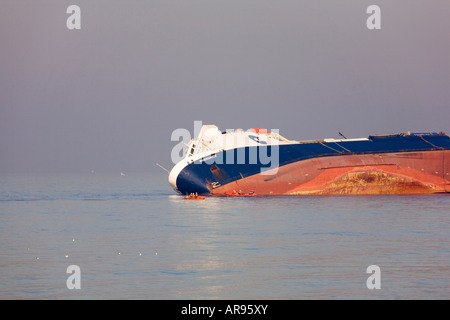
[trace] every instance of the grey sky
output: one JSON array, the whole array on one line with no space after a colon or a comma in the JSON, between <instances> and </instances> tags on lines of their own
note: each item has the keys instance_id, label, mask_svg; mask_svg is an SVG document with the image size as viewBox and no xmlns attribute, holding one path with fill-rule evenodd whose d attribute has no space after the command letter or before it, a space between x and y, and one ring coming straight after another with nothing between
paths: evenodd
<instances>
[{"instance_id":1,"label":"grey sky","mask_svg":"<svg viewBox=\"0 0 450 320\"><path fill-rule=\"evenodd\" d=\"M21 171L29 172L42 171L74 172L107 171L155 171L157 162L171 168L170 152L176 143L169 140L175 128L193 129L194 120L217 125L222 129L262 127L277 129L287 138L302 140L337 136L339 131L350 137L365 137L371 134L440 130L450 132L450 1L438 0L365 1L361 0L192 0L120 1L112 0L34 1L2 0L0 8L0 172ZM66 9L72 3L81 7L81 30L68 30ZM381 30L368 30L366 8L372 4L381 6Z\"/></svg>"}]
</instances>

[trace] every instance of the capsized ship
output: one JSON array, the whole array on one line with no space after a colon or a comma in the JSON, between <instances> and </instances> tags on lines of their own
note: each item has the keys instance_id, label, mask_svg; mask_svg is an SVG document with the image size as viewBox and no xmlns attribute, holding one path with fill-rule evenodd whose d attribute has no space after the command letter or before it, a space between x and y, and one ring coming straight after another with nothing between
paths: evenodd
<instances>
[{"instance_id":1,"label":"capsized ship","mask_svg":"<svg viewBox=\"0 0 450 320\"><path fill-rule=\"evenodd\" d=\"M450 137L443 133L405 133L385 135L372 135L367 138L347 139L326 139L310 141L302 141L288 140L273 130L257 129L229 131L221 132L216 125L203 125L197 138L190 141L184 158L174 166L169 175L169 182L176 191L182 194L239 195L340 195L395 194L419 194L450 193Z\"/></svg>"}]
</instances>

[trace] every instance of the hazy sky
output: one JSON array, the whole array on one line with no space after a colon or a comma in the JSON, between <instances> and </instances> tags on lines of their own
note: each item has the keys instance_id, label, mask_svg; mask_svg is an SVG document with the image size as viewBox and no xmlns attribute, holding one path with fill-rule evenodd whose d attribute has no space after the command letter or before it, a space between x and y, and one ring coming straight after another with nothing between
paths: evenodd
<instances>
[{"instance_id":1,"label":"hazy sky","mask_svg":"<svg viewBox=\"0 0 450 320\"><path fill-rule=\"evenodd\" d=\"M440 130L450 134L450 0L339 0L127 0L36 0L0 0L0 172L89 172L154 171L156 162L171 168L170 152L177 143L170 140L172 131L177 128L193 130L194 120L217 125L222 129L262 127L277 129L287 138L296 140L337 137L339 131L350 137L366 137L371 134ZM66 7L76 3L81 9L81 30L68 30ZM381 9L381 30L369 30L366 25L368 5L377 4Z\"/></svg>"}]
</instances>

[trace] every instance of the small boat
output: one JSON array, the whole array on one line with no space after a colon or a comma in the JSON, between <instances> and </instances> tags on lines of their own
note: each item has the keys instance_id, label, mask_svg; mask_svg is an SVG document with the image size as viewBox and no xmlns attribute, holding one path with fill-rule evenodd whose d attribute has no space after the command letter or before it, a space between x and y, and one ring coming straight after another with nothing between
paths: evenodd
<instances>
[{"instance_id":1,"label":"small boat","mask_svg":"<svg viewBox=\"0 0 450 320\"><path fill-rule=\"evenodd\" d=\"M204 196L199 195L196 193L192 193L187 196L181 199L186 200L204 200L207 198Z\"/></svg>"},{"instance_id":2,"label":"small boat","mask_svg":"<svg viewBox=\"0 0 450 320\"><path fill-rule=\"evenodd\" d=\"M255 191L253 190L251 190L247 193L243 193L242 191L236 192L234 189L233 192L225 192L225 196L230 197L242 197L251 196L255 196Z\"/></svg>"}]
</instances>

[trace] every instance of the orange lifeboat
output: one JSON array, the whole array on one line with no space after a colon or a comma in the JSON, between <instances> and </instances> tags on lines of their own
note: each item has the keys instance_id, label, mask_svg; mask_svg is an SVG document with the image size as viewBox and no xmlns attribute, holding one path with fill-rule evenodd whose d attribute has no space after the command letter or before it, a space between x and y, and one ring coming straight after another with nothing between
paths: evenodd
<instances>
[{"instance_id":1,"label":"orange lifeboat","mask_svg":"<svg viewBox=\"0 0 450 320\"><path fill-rule=\"evenodd\" d=\"M224 194L228 197L241 197L250 196L254 196L256 195L254 190L250 190L249 193L245 193L241 192L242 191L236 192L235 190L232 192L227 192Z\"/></svg>"},{"instance_id":2,"label":"orange lifeboat","mask_svg":"<svg viewBox=\"0 0 450 320\"><path fill-rule=\"evenodd\" d=\"M254 132L258 134L266 134L268 133L266 128L254 128L249 130L252 132Z\"/></svg>"},{"instance_id":3,"label":"orange lifeboat","mask_svg":"<svg viewBox=\"0 0 450 320\"><path fill-rule=\"evenodd\" d=\"M187 196L181 199L186 200L205 200L206 198L205 196L201 196L196 193L192 193Z\"/></svg>"}]
</instances>

